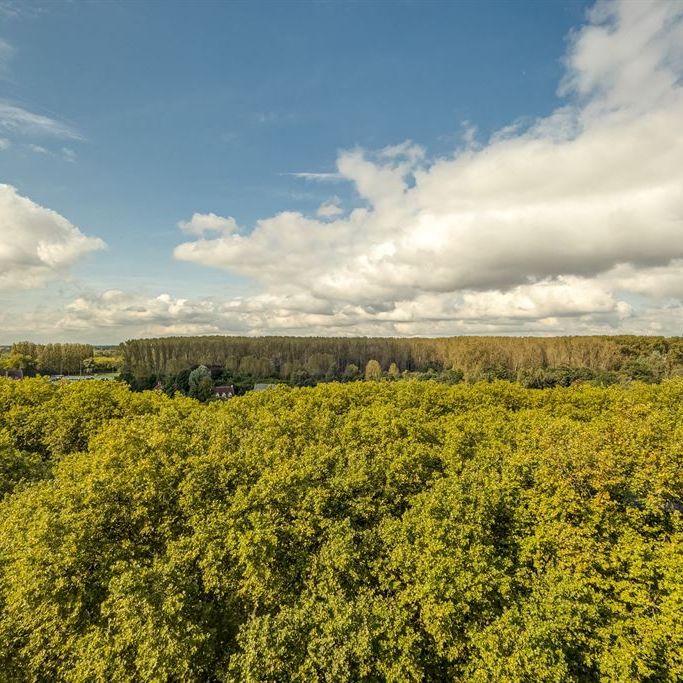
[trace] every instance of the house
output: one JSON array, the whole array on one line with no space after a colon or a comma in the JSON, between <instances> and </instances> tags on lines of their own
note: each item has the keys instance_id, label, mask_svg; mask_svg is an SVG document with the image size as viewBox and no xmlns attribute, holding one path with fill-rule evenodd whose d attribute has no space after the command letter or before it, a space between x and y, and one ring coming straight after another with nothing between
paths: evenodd
<instances>
[{"instance_id":1,"label":"house","mask_svg":"<svg viewBox=\"0 0 683 683\"><path fill-rule=\"evenodd\" d=\"M218 386L214 388L214 394L216 398L221 399L227 399L231 398L235 396L235 390L233 385L227 385L225 386Z\"/></svg>"},{"instance_id":2,"label":"house","mask_svg":"<svg viewBox=\"0 0 683 683\"><path fill-rule=\"evenodd\" d=\"M163 393L164 389L163 384L159 381L158 381L152 390L158 393Z\"/></svg>"},{"instance_id":3,"label":"house","mask_svg":"<svg viewBox=\"0 0 683 683\"><path fill-rule=\"evenodd\" d=\"M254 386L254 391L263 391L275 387L276 385L272 383L256 383Z\"/></svg>"},{"instance_id":4,"label":"house","mask_svg":"<svg viewBox=\"0 0 683 683\"><path fill-rule=\"evenodd\" d=\"M0 369L0 377L6 377L12 379L18 380L23 379L24 375L22 369Z\"/></svg>"}]
</instances>

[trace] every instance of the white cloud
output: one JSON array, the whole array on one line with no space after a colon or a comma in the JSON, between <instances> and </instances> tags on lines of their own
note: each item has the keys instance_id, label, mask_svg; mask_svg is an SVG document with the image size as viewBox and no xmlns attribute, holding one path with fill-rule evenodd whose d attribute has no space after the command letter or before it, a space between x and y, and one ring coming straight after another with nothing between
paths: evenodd
<instances>
[{"instance_id":1,"label":"white cloud","mask_svg":"<svg viewBox=\"0 0 683 683\"><path fill-rule=\"evenodd\" d=\"M344 213L344 209L339 206L341 200L337 197L334 197L322 203L318 208L316 212L317 216L324 218L332 218L340 215Z\"/></svg>"},{"instance_id":2,"label":"white cloud","mask_svg":"<svg viewBox=\"0 0 683 683\"><path fill-rule=\"evenodd\" d=\"M382 335L386 334L425 335L516 333L523 329L529 333L540 334L614 332L624 320L631 320L632 312L630 305L615 298L612 292L593 281L568 279L552 283L517 287L504 293L472 292L450 296L424 294L386 309L348 304L338 308L304 293L292 296L271 294L228 300L175 298L165 293L157 297L116 290L79 296L60 312L56 310L36 321L36 330L47 324L68 334L90 334L93 338L117 340L123 337L222 333L261 334ZM683 313L663 319L652 308L645 310L633 323L634 331L672 333L683 320ZM668 310L683 311L683 307L668 304Z\"/></svg>"},{"instance_id":3,"label":"white cloud","mask_svg":"<svg viewBox=\"0 0 683 683\"><path fill-rule=\"evenodd\" d=\"M9 139L0 137L0 151L7 150L11 146L11 142Z\"/></svg>"},{"instance_id":4,"label":"white cloud","mask_svg":"<svg viewBox=\"0 0 683 683\"><path fill-rule=\"evenodd\" d=\"M299 179L315 182L338 182L346 179L344 177L341 173L333 172L292 172L280 174L286 176L290 176Z\"/></svg>"},{"instance_id":5,"label":"white cloud","mask_svg":"<svg viewBox=\"0 0 683 683\"><path fill-rule=\"evenodd\" d=\"M683 86L683 4L675 2L623 2L598 3L591 11L586 25L571 36L562 90L568 101L548 116L522 128L518 123L497 132L486 144L475 143L473 132L449 158L428 159L423 148L409 141L372 153L359 148L339 154L336 174L300 173L292 175L308 180L344 180L352 184L365 207L345 213L339 203L321 205L316 220L290 210L258 221L251 232L221 234L180 244L175 251L176 258L226 270L252 279L262 292L246 306L260 308L260 324L287 329L375 331L387 333L436 333L489 325L501 330L601 330L638 324L638 312L664 305L662 297L683 296L672 264L683 263ZM644 296L647 300L634 306L631 299Z\"/></svg>"},{"instance_id":6,"label":"white cloud","mask_svg":"<svg viewBox=\"0 0 683 683\"><path fill-rule=\"evenodd\" d=\"M412 162L416 162L425 157L425 149L419 145L415 144L410 140L407 140L400 144L388 146L380 150L379 155L380 157L388 159L395 159L404 158Z\"/></svg>"},{"instance_id":7,"label":"white cloud","mask_svg":"<svg viewBox=\"0 0 683 683\"><path fill-rule=\"evenodd\" d=\"M234 233L239 229L233 217L222 217L212 213L204 214L194 213L190 221L180 221L177 226L185 232L195 235L200 236L210 233L216 233L224 235L229 235Z\"/></svg>"},{"instance_id":8,"label":"white cloud","mask_svg":"<svg viewBox=\"0 0 683 683\"><path fill-rule=\"evenodd\" d=\"M630 264L622 264L616 267L601 277L606 286L616 291L622 291L658 300L672 299L677 300L683 300L683 259L674 259L668 265L644 269L635 267Z\"/></svg>"},{"instance_id":9,"label":"white cloud","mask_svg":"<svg viewBox=\"0 0 683 683\"><path fill-rule=\"evenodd\" d=\"M46 116L34 113L8 102L0 101L0 130L4 130L9 133L27 136L33 136L50 137L62 139L83 140L82 134L67 124Z\"/></svg>"},{"instance_id":10,"label":"white cloud","mask_svg":"<svg viewBox=\"0 0 683 683\"><path fill-rule=\"evenodd\" d=\"M584 113L593 116L610 112L638 114L680 99L680 78L683 67L683 5L675 0L652 0L648 3L623 0L619 2L598 2L589 13L590 24L574 35L566 60L568 71L560 89L560 93L574 93L587 100Z\"/></svg>"},{"instance_id":11,"label":"white cloud","mask_svg":"<svg viewBox=\"0 0 683 683\"><path fill-rule=\"evenodd\" d=\"M233 313L227 305L208 300L193 301L183 298L174 298L165 293L155 297L129 293L118 290L108 290L98 295L94 294L80 296L66 306L64 312L53 324L59 329L71 332L116 329L115 336L122 329L131 329L135 334L152 335L202 334L219 332L226 329L245 330L238 316Z\"/></svg>"},{"instance_id":12,"label":"white cloud","mask_svg":"<svg viewBox=\"0 0 683 683\"><path fill-rule=\"evenodd\" d=\"M0 184L0 288L22 288L40 286L50 279L62 274L85 254L106 247L102 240L84 235L64 217L52 210L45 208L18 194L15 188L9 185Z\"/></svg>"}]
</instances>

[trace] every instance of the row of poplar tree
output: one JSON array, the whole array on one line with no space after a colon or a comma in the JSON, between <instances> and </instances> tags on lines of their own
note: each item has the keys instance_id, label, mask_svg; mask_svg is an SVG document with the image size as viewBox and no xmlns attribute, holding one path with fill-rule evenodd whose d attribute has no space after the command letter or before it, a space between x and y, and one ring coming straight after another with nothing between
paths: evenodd
<instances>
[{"instance_id":1,"label":"row of poplar tree","mask_svg":"<svg viewBox=\"0 0 683 683\"><path fill-rule=\"evenodd\" d=\"M343 380L356 379L368 373L374 377L379 372L389 375L432 372L455 372L469 380L514 379L524 376L541 385L546 381L552 383L560 367L568 382L573 378L590 379L602 373L621 374L634 379L657 381L680 373L683 368L683 341L678 338L623 336L553 337L549 338L513 337L385 338L260 337L205 336L130 340L122 344L123 374L133 386L141 388L159 381L170 380L201 365L222 371L225 377L261 379L270 378L299 385L326 380Z\"/></svg>"}]
</instances>

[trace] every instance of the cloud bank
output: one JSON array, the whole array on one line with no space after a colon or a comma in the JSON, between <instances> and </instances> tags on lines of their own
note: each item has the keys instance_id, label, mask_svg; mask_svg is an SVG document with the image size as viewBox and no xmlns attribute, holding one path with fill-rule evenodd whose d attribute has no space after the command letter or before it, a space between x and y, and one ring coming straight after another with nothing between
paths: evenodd
<instances>
[{"instance_id":1,"label":"cloud bank","mask_svg":"<svg viewBox=\"0 0 683 683\"><path fill-rule=\"evenodd\" d=\"M18 194L16 188L0 183L0 289L12 289L38 287L55 278L61 276L85 254L104 248L105 244L101 239L84 235L65 218L56 212L38 205L28 198Z\"/></svg>"},{"instance_id":2,"label":"cloud bank","mask_svg":"<svg viewBox=\"0 0 683 683\"><path fill-rule=\"evenodd\" d=\"M178 245L175 258L247 276L261 289L250 301L234 300L230 305L253 331L281 330L332 333L432 334L472 331L547 332L628 330L681 332L677 312L683 292L683 278L678 275L683 256L683 4L662 1L649 3L599 2L589 13L586 25L571 36L565 60L566 75L559 87L566 104L524 128L514 124L492 136L485 145L475 146L470 135L450 157L429 159L421 147L408 142L375 152L359 149L342 152L337 159L337 175L353 185L363 206L347 212L336 203L322 206L316 218L291 210L258 221L251 233L237 231L231 218L210 217L232 227L209 237L204 230L191 230L198 238Z\"/></svg>"}]
</instances>

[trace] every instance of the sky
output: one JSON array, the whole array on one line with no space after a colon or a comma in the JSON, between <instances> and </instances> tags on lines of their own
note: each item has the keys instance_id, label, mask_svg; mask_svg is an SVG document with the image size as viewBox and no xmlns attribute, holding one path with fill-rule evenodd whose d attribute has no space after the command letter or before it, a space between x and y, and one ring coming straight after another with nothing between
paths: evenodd
<instances>
[{"instance_id":1,"label":"sky","mask_svg":"<svg viewBox=\"0 0 683 683\"><path fill-rule=\"evenodd\" d=\"M522 2L336 1L285 2L43 2L0 0L0 345L21 339L113 344L129 338L186 334L439 336L469 334L681 334L683 310L683 2L660 0Z\"/></svg>"}]
</instances>

